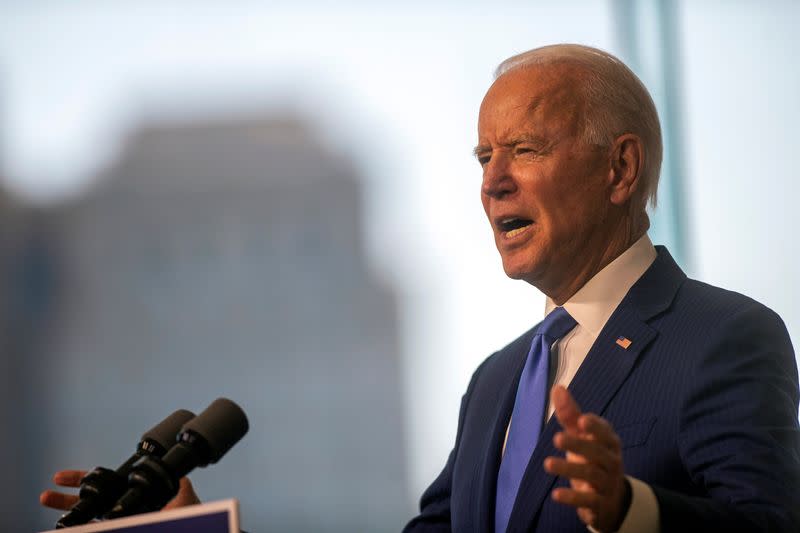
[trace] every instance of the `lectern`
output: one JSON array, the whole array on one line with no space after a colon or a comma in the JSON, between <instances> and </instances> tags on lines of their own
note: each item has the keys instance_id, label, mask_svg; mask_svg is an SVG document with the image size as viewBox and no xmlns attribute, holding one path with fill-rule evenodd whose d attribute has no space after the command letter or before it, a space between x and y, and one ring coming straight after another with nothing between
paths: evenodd
<instances>
[{"instance_id":1,"label":"lectern","mask_svg":"<svg viewBox=\"0 0 800 533\"><path fill-rule=\"evenodd\" d=\"M229 499L170 510L143 514L111 520L95 522L89 524L68 528L53 530L44 533L86 533L103 532L126 533L240 533L238 514L238 501L234 499Z\"/></svg>"}]
</instances>

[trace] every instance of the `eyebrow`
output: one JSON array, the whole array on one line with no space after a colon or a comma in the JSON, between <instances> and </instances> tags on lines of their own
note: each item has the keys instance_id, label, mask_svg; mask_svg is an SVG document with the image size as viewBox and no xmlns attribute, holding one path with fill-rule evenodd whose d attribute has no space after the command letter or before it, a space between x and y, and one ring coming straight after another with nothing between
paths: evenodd
<instances>
[{"instance_id":1,"label":"eyebrow","mask_svg":"<svg viewBox=\"0 0 800 533\"><path fill-rule=\"evenodd\" d=\"M484 145L478 145L473 148L472 153L473 157L477 157L482 153L484 153L491 150L490 146Z\"/></svg>"},{"instance_id":2,"label":"eyebrow","mask_svg":"<svg viewBox=\"0 0 800 533\"><path fill-rule=\"evenodd\" d=\"M512 147L524 143L539 143L543 144L547 142L542 136L531 133L524 133L510 139L510 140L501 144L501 146L508 147ZM479 144L472 150L473 156L477 157L481 154L486 152L491 151L491 147L487 145L481 145Z\"/></svg>"}]
</instances>

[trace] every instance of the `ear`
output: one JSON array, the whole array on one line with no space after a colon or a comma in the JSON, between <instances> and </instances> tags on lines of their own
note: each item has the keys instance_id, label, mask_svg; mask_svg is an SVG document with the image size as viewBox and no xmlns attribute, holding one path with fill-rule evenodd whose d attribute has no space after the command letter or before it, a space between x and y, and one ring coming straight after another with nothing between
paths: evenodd
<instances>
[{"instance_id":1,"label":"ear","mask_svg":"<svg viewBox=\"0 0 800 533\"><path fill-rule=\"evenodd\" d=\"M615 140L611 148L609 180L611 190L610 199L613 204L621 206L627 203L634 194L640 185L639 181L644 165L644 149L642 141L637 135L628 133L622 135Z\"/></svg>"}]
</instances>

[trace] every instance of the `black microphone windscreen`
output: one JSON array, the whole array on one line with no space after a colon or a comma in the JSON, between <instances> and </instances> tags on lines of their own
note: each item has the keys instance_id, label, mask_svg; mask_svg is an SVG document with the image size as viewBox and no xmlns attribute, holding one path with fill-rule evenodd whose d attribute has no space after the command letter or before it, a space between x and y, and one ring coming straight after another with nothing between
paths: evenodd
<instances>
[{"instance_id":1,"label":"black microphone windscreen","mask_svg":"<svg viewBox=\"0 0 800 533\"><path fill-rule=\"evenodd\" d=\"M247 418L243 410L234 402L225 398L218 398L209 405L207 409L194 418L183 425L182 431L191 431L202 437L208 444L211 454L210 463L215 463L237 442L247 433L249 426Z\"/></svg>"},{"instance_id":2,"label":"black microphone windscreen","mask_svg":"<svg viewBox=\"0 0 800 533\"><path fill-rule=\"evenodd\" d=\"M174 412L148 431L143 434L141 441L150 440L154 441L164 449L168 450L176 443L176 436L181 429L183 425L192 420L196 416L190 411L181 409Z\"/></svg>"}]
</instances>

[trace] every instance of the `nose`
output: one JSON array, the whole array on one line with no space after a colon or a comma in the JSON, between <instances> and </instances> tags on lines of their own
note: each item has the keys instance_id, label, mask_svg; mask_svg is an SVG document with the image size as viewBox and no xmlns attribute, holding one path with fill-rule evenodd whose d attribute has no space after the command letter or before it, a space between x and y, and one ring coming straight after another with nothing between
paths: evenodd
<instances>
[{"instance_id":1,"label":"nose","mask_svg":"<svg viewBox=\"0 0 800 533\"><path fill-rule=\"evenodd\" d=\"M511 169L510 158L505 154L501 152L492 155L490 159L483 167L483 177L481 193L486 196L497 199L511 193L515 190L515 183L511 173Z\"/></svg>"}]
</instances>

